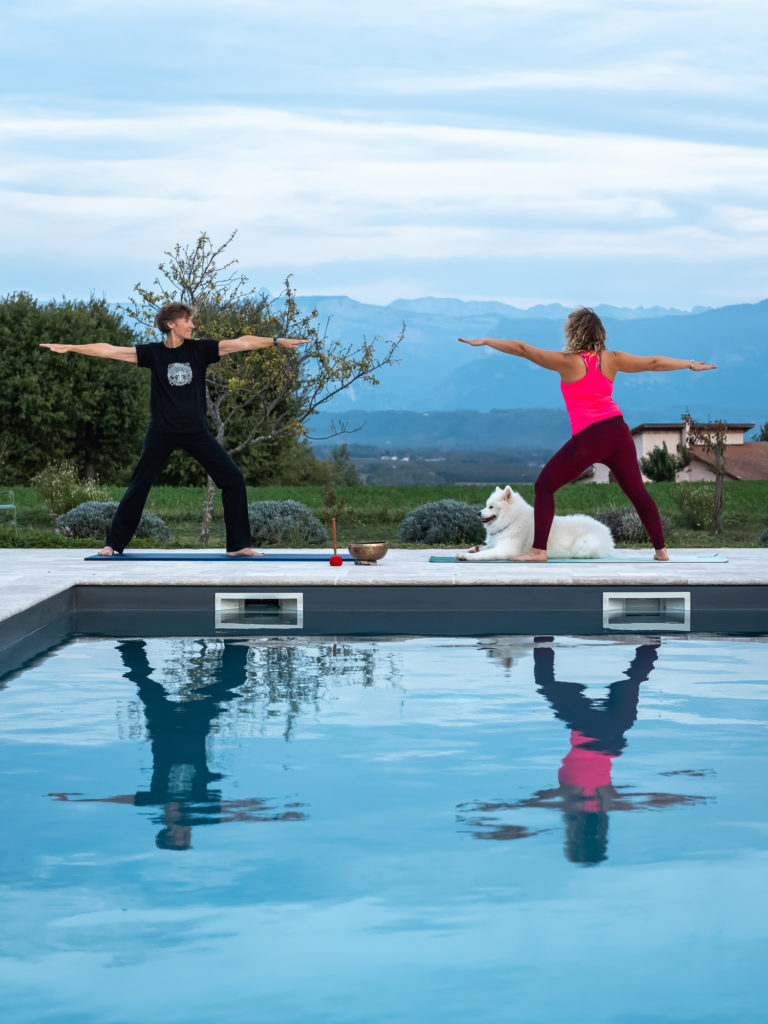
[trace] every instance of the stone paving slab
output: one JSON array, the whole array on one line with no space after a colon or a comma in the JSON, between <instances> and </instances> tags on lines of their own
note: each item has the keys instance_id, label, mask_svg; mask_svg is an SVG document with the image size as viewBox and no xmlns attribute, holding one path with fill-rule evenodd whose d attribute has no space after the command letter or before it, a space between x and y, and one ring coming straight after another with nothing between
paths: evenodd
<instances>
[{"instance_id":1,"label":"stone paving slab","mask_svg":"<svg viewBox=\"0 0 768 1024\"><path fill-rule=\"evenodd\" d=\"M0 622L76 585L111 586L186 585L295 587L318 585L359 586L514 586L525 587L545 585L644 586L703 586L768 585L768 549L692 548L674 550L679 554L710 554L717 549L728 559L728 563L558 563L536 564L514 563L429 563L430 556L452 554L449 549L432 550L392 549L376 566L359 566L347 563L337 568L325 562L261 562L257 560L221 562L128 562L118 565L85 560L88 549L0 549Z\"/></svg>"}]
</instances>

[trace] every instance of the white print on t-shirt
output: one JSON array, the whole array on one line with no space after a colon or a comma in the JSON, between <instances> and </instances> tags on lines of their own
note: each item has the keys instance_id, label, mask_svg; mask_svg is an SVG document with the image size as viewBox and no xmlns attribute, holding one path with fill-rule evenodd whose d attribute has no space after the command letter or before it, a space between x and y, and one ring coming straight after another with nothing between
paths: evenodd
<instances>
[{"instance_id":1,"label":"white print on t-shirt","mask_svg":"<svg viewBox=\"0 0 768 1024\"><path fill-rule=\"evenodd\" d=\"M192 368L189 363L173 362L168 365L167 374L170 384L174 386L181 386L189 384L193 378Z\"/></svg>"}]
</instances>

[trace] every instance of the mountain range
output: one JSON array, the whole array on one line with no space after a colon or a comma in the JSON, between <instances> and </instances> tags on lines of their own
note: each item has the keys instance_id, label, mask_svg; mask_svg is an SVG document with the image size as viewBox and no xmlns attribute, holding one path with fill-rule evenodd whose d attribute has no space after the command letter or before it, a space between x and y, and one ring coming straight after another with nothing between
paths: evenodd
<instances>
[{"instance_id":1,"label":"mountain range","mask_svg":"<svg viewBox=\"0 0 768 1024\"><path fill-rule=\"evenodd\" d=\"M563 410L557 377L523 360L484 348L469 348L456 338L483 336L520 339L541 347L559 349L563 344L562 324L569 310L557 303L523 310L501 303L439 298L398 300L384 306L361 303L344 296L306 296L299 301L303 310L316 309L329 337L349 343L371 338L393 339L405 326L405 338L398 352L399 362L378 372L379 386L356 385L339 396L312 424L312 434L326 433L330 419L342 418L352 427L368 422L374 413L531 410ZM693 374L686 372L620 374L614 394L630 426L649 420L677 421L686 409L697 419L725 418L733 421L763 423L768 417L768 370L768 299L764 302L684 311L657 307L630 309L607 306L595 307L606 325L609 347L642 355L668 355L705 360L717 364L717 371ZM380 443L385 443L384 416L376 432ZM369 429L365 440L374 442Z\"/></svg>"}]
</instances>

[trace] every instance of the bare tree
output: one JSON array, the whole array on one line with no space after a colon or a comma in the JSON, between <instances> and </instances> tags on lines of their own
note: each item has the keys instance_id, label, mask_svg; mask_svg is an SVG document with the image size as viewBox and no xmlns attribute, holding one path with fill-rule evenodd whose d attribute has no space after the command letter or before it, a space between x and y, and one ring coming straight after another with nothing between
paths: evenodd
<instances>
[{"instance_id":1,"label":"bare tree","mask_svg":"<svg viewBox=\"0 0 768 1024\"><path fill-rule=\"evenodd\" d=\"M714 533L721 533L723 526L724 504L724 480L726 473L726 454L728 425L725 421L718 419L702 423L695 423L689 411L683 415L685 445L701 445L705 451L713 455L713 469L715 476L715 492L711 528Z\"/></svg>"},{"instance_id":2,"label":"bare tree","mask_svg":"<svg viewBox=\"0 0 768 1024\"><path fill-rule=\"evenodd\" d=\"M143 328L147 341L155 340L154 314L165 302L184 301L197 308L196 324L199 335L216 340L246 335L308 338L310 343L295 351L268 349L231 356L209 369L207 380L207 411L216 438L233 457L251 445L288 435L309 437L307 422L319 408L359 381L377 386L377 371L396 362L395 354L404 336L404 326L395 340L363 339L355 345L328 338L327 327L320 329L318 310L302 313L289 275L283 293L274 299L248 289L247 278L234 270L238 260L226 260L225 253L237 233L233 231L223 244L215 246L204 231L192 246L175 245L158 268L159 274L149 289L137 284L124 312ZM208 544L215 493L215 483L208 477L201 527L201 544ZM350 428L342 421L336 421L324 439L346 433Z\"/></svg>"}]
</instances>

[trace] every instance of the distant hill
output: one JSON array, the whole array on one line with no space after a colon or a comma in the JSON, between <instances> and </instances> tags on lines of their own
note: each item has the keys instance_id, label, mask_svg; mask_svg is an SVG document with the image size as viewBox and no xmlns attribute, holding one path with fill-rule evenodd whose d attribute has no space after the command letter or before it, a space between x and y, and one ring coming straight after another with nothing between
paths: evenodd
<instances>
[{"instance_id":1,"label":"distant hill","mask_svg":"<svg viewBox=\"0 0 768 1024\"><path fill-rule=\"evenodd\" d=\"M565 410L536 409L532 410L494 410L487 412L464 410L430 412L396 411L369 411L355 410L338 415L323 413L313 418L310 429L314 437L324 437L341 422L347 424L351 432L323 445L345 443L356 446L371 445L381 449L404 450L430 449L449 450L503 451L517 453L535 450L553 452L570 437L569 421Z\"/></svg>"},{"instance_id":2,"label":"distant hill","mask_svg":"<svg viewBox=\"0 0 768 1024\"><path fill-rule=\"evenodd\" d=\"M532 450L516 454L500 449L493 451L482 450L420 449L400 449L397 454L393 448L382 449L353 444L348 447L349 455L365 483L388 486L401 486L434 484L449 485L473 483L495 486L500 484L534 482L551 452ZM319 455L326 458L330 452L326 450L320 450Z\"/></svg>"},{"instance_id":3,"label":"distant hill","mask_svg":"<svg viewBox=\"0 0 768 1024\"><path fill-rule=\"evenodd\" d=\"M438 412L458 409L483 411L561 408L557 377L521 360L486 349L471 349L455 340L460 336L516 337L546 348L562 347L562 322L568 310L558 304L522 310L496 302L465 302L455 299L398 300L387 306L367 305L343 296L302 298L302 309L317 308L330 336L352 343L364 337L394 337L405 322L406 332L399 365L381 371L379 387L359 386L344 392L332 407L333 413L366 409L366 416L385 411ZM693 311L597 307L607 327L609 347L643 355L662 354L711 360L720 369L706 374L674 373L620 375L615 393L629 423L650 419L676 419L688 408L696 418L720 417L759 422L768 420L768 300L759 303Z\"/></svg>"},{"instance_id":4,"label":"distant hill","mask_svg":"<svg viewBox=\"0 0 768 1024\"><path fill-rule=\"evenodd\" d=\"M408 314L446 315L459 319L476 316L495 315L512 319L552 319L561 321L571 312L569 308L557 303L533 306L526 309L520 309L501 302L479 301L470 301L448 298L422 298L413 300L395 300L384 308ZM655 318L661 316L683 316L705 311L711 307L695 307L691 312L661 307L649 307L627 308L608 305L598 305L595 309L600 317L618 320Z\"/></svg>"}]
</instances>

